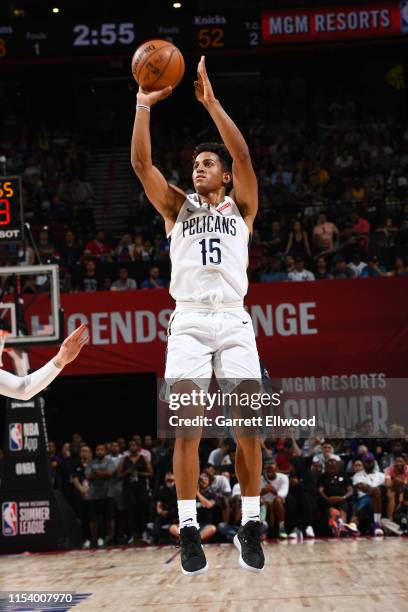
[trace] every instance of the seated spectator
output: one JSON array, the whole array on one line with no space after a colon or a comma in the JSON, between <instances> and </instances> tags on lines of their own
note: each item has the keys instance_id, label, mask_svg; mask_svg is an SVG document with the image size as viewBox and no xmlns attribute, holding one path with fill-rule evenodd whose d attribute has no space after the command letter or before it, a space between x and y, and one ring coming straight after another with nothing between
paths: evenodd
<instances>
[{"instance_id":1,"label":"seated spectator","mask_svg":"<svg viewBox=\"0 0 408 612\"><path fill-rule=\"evenodd\" d=\"M289 492L286 501L286 507L287 527L289 532L289 538L293 539L297 539L297 529L303 530L306 537L311 538L315 537L313 526L313 515L315 507L315 486L311 470L307 467L303 457L290 457L291 470L289 476Z\"/></svg>"},{"instance_id":2,"label":"seated spectator","mask_svg":"<svg viewBox=\"0 0 408 612\"><path fill-rule=\"evenodd\" d=\"M303 281L312 281L316 279L313 273L304 267L304 259L299 256L295 257L294 271L288 273L288 280L298 282Z\"/></svg>"},{"instance_id":3,"label":"seated spectator","mask_svg":"<svg viewBox=\"0 0 408 612\"><path fill-rule=\"evenodd\" d=\"M88 463L85 468L85 476L89 484L89 491L88 495L89 501L90 528L91 538L91 545L101 547L105 544L102 534L106 536L106 542L107 544L113 541L114 530L113 507L113 501L110 495L109 487L111 478L115 469L114 465L110 459L106 457L105 445L99 443L95 449L95 458ZM98 535L98 524L103 526L104 531Z\"/></svg>"},{"instance_id":4,"label":"seated spectator","mask_svg":"<svg viewBox=\"0 0 408 612\"><path fill-rule=\"evenodd\" d=\"M292 231L289 234L288 243L284 254L289 254L293 256L296 261L296 257L306 258L311 257L311 252L309 243L307 233L303 228L301 223L299 221L295 221Z\"/></svg>"},{"instance_id":5,"label":"seated spectator","mask_svg":"<svg viewBox=\"0 0 408 612\"><path fill-rule=\"evenodd\" d=\"M219 441L219 445L217 449L212 450L208 458L208 463L217 467L231 465L231 462L229 454L232 449L234 444L232 440L225 438L221 438Z\"/></svg>"},{"instance_id":6,"label":"seated spectator","mask_svg":"<svg viewBox=\"0 0 408 612\"><path fill-rule=\"evenodd\" d=\"M48 231L44 230L40 232L38 244L38 250L40 258L42 264L49 263L55 263L59 260L60 256L56 250L54 246L50 241L50 237Z\"/></svg>"},{"instance_id":7,"label":"seated spectator","mask_svg":"<svg viewBox=\"0 0 408 612\"><path fill-rule=\"evenodd\" d=\"M65 265L70 266L77 264L80 260L82 251L80 246L76 239L74 232L69 230L65 233L65 237L60 249L61 257L62 260Z\"/></svg>"},{"instance_id":8,"label":"seated spectator","mask_svg":"<svg viewBox=\"0 0 408 612\"><path fill-rule=\"evenodd\" d=\"M353 516L351 521L352 527L358 527L361 515L369 513L369 517L373 517L373 534L381 537L384 533L380 525L381 519L381 508L382 504L381 491L380 487L384 485L385 480L385 476L383 472L374 472L375 458L370 451L363 456L362 461L358 460L354 461L354 468L355 472L352 478L352 482L357 498L353 507Z\"/></svg>"},{"instance_id":9,"label":"seated spectator","mask_svg":"<svg viewBox=\"0 0 408 612\"><path fill-rule=\"evenodd\" d=\"M272 528L277 522L278 526L278 534L280 539L286 539L287 535L285 528L285 500L288 494L289 486L289 480L287 475L277 471L277 463L273 460L268 460L265 464L261 480L261 489L260 493L261 499L261 513L265 512L265 518L269 528Z\"/></svg>"},{"instance_id":10,"label":"seated spectator","mask_svg":"<svg viewBox=\"0 0 408 612\"><path fill-rule=\"evenodd\" d=\"M339 237L339 231L334 223L327 221L327 217L325 213L320 213L318 217L317 223L313 229L313 239L315 250L318 253L329 250L334 248L335 241L337 241Z\"/></svg>"},{"instance_id":11,"label":"seated spectator","mask_svg":"<svg viewBox=\"0 0 408 612\"><path fill-rule=\"evenodd\" d=\"M145 262L152 261L153 249L153 247L150 240L146 238L143 242L143 248L140 250L139 257L140 260Z\"/></svg>"},{"instance_id":12,"label":"seated spectator","mask_svg":"<svg viewBox=\"0 0 408 612\"><path fill-rule=\"evenodd\" d=\"M114 255L117 262L121 263L125 263L130 262L135 260L135 246L132 240L132 236L127 232L121 239L114 251Z\"/></svg>"},{"instance_id":13,"label":"seated spectator","mask_svg":"<svg viewBox=\"0 0 408 612\"><path fill-rule=\"evenodd\" d=\"M264 269L259 278L259 281L265 283L284 281L288 280L288 276L286 272L282 271L281 257L277 256L272 258Z\"/></svg>"},{"instance_id":14,"label":"seated spectator","mask_svg":"<svg viewBox=\"0 0 408 612\"><path fill-rule=\"evenodd\" d=\"M286 255L285 258L285 265L287 274L288 274L295 271L295 262L294 258L290 255Z\"/></svg>"},{"instance_id":15,"label":"seated spectator","mask_svg":"<svg viewBox=\"0 0 408 612\"><path fill-rule=\"evenodd\" d=\"M292 177L292 173L284 169L283 165L282 164L278 164L276 168L275 172L272 173L270 180L271 184L274 184L278 182L281 177L282 182L289 187L291 185Z\"/></svg>"},{"instance_id":16,"label":"seated spectator","mask_svg":"<svg viewBox=\"0 0 408 612\"><path fill-rule=\"evenodd\" d=\"M84 253L87 256L92 257L101 262L111 261L112 248L106 243L105 238L105 233L100 229L96 234L94 239L89 241L86 245Z\"/></svg>"},{"instance_id":17,"label":"seated spectator","mask_svg":"<svg viewBox=\"0 0 408 612\"><path fill-rule=\"evenodd\" d=\"M316 280L324 280L333 278L331 274L329 273L327 263L325 257L319 256L317 259L316 271L315 276Z\"/></svg>"},{"instance_id":18,"label":"seated spectator","mask_svg":"<svg viewBox=\"0 0 408 612\"><path fill-rule=\"evenodd\" d=\"M404 259L400 256L396 256L394 259L391 270L386 274L389 276L407 276L408 274L408 266L405 265L405 263Z\"/></svg>"},{"instance_id":19,"label":"seated spectator","mask_svg":"<svg viewBox=\"0 0 408 612\"><path fill-rule=\"evenodd\" d=\"M400 496L398 505L396 509L395 516L395 520L404 535L408 535L408 486L404 486Z\"/></svg>"},{"instance_id":20,"label":"seated spectator","mask_svg":"<svg viewBox=\"0 0 408 612\"><path fill-rule=\"evenodd\" d=\"M232 542L240 527L242 514L240 489L238 484L235 489L236 494L231 497L228 509L228 517L226 521L223 521L218 524L218 530L222 536L226 539L227 542Z\"/></svg>"},{"instance_id":21,"label":"seated spectator","mask_svg":"<svg viewBox=\"0 0 408 612\"><path fill-rule=\"evenodd\" d=\"M94 261L88 261L85 265L85 272L79 282L79 290L86 292L95 292L99 290L99 281L96 272L96 267Z\"/></svg>"},{"instance_id":22,"label":"seated spectator","mask_svg":"<svg viewBox=\"0 0 408 612\"><path fill-rule=\"evenodd\" d=\"M332 275L334 279L345 279L354 278L354 274L353 270L349 267L347 265L346 259L340 255L336 257L332 271Z\"/></svg>"},{"instance_id":23,"label":"seated spectator","mask_svg":"<svg viewBox=\"0 0 408 612\"><path fill-rule=\"evenodd\" d=\"M110 289L113 291L124 291L137 289L137 285L135 280L129 277L129 273L126 267L119 270L119 279L113 282Z\"/></svg>"},{"instance_id":24,"label":"seated spectator","mask_svg":"<svg viewBox=\"0 0 408 612\"><path fill-rule=\"evenodd\" d=\"M387 515L388 519L393 520L394 512L404 486L408 485L408 465L404 456L402 454L395 456L393 465L385 469L385 486L387 490Z\"/></svg>"},{"instance_id":25,"label":"seated spectator","mask_svg":"<svg viewBox=\"0 0 408 612\"><path fill-rule=\"evenodd\" d=\"M325 473L321 476L320 485L318 491L321 498L327 510L328 516L328 524L331 529L334 536L339 536L342 531L345 531L348 517L351 507L351 498L353 494L353 488L350 477L340 472L340 460L333 455L327 461Z\"/></svg>"},{"instance_id":26,"label":"seated spectator","mask_svg":"<svg viewBox=\"0 0 408 612\"><path fill-rule=\"evenodd\" d=\"M201 540L205 541L214 536L217 530L216 526L213 523L213 512L216 501L215 496L210 487L210 479L207 473L202 473L199 478L197 494L196 493L197 520L200 530ZM170 528L170 532L174 537L178 537L180 533L179 527L173 524Z\"/></svg>"},{"instance_id":27,"label":"seated spectator","mask_svg":"<svg viewBox=\"0 0 408 612\"><path fill-rule=\"evenodd\" d=\"M334 454L334 448L330 441L324 441L321 445L321 452L317 452L313 458L321 462L324 471L325 471L327 462L331 459L335 459L336 461L340 461L340 457Z\"/></svg>"},{"instance_id":28,"label":"seated spectator","mask_svg":"<svg viewBox=\"0 0 408 612\"><path fill-rule=\"evenodd\" d=\"M368 263L362 272L361 277L364 278L375 278L385 276L388 274L384 266L380 264L378 257L376 255L372 255L372 256L368 258Z\"/></svg>"},{"instance_id":29,"label":"seated spectator","mask_svg":"<svg viewBox=\"0 0 408 612\"><path fill-rule=\"evenodd\" d=\"M175 480L173 472L166 472L164 480L164 485L161 486L156 497L156 506L155 508L157 516L154 520L153 533L153 542L156 544L160 544L162 539L162 532L164 527L173 525L178 523L177 494L175 484Z\"/></svg>"},{"instance_id":30,"label":"seated spectator","mask_svg":"<svg viewBox=\"0 0 408 612\"><path fill-rule=\"evenodd\" d=\"M359 251L353 251L352 256L351 262L347 263L347 268L351 270L354 274L353 276L357 278L362 276L362 274L367 265L364 261L361 260L361 255Z\"/></svg>"},{"instance_id":31,"label":"seated spectator","mask_svg":"<svg viewBox=\"0 0 408 612\"><path fill-rule=\"evenodd\" d=\"M264 244L267 249L268 255L273 256L279 253L282 253L284 249L284 238L280 223L277 219L271 223L271 230L264 241Z\"/></svg>"},{"instance_id":32,"label":"seated spectator","mask_svg":"<svg viewBox=\"0 0 408 612\"><path fill-rule=\"evenodd\" d=\"M158 289L166 287L166 281L159 276L160 272L158 267L154 266L149 270L149 278L141 282L141 289Z\"/></svg>"},{"instance_id":33,"label":"seated spectator","mask_svg":"<svg viewBox=\"0 0 408 612\"><path fill-rule=\"evenodd\" d=\"M210 487L216 498L217 502L223 521L228 522L229 510L229 499L231 494L230 475L227 471L228 476L223 474L217 473L215 467L208 462L204 468L204 472L210 477Z\"/></svg>"}]
</instances>

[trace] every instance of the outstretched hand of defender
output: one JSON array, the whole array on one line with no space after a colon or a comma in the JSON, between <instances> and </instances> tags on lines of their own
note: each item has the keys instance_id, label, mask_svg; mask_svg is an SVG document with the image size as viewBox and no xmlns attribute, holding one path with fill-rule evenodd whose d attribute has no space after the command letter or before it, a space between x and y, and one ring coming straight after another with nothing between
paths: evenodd
<instances>
[{"instance_id":1,"label":"outstretched hand of defender","mask_svg":"<svg viewBox=\"0 0 408 612\"><path fill-rule=\"evenodd\" d=\"M205 56L201 56L197 71L197 81L194 82L195 92L196 97L202 104L206 105L211 103L215 101L214 93L206 70L205 61Z\"/></svg>"},{"instance_id":2,"label":"outstretched hand of defender","mask_svg":"<svg viewBox=\"0 0 408 612\"><path fill-rule=\"evenodd\" d=\"M140 86L137 95L137 104L142 104L146 105L150 107L162 100L166 98L172 93L173 89L171 86L166 87L160 90L150 92L143 90Z\"/></svg>"},{"instance_id":3,"label":"outstretched hand of defender","mask_svg":"<svg viewBox=\"0 0 408 612\"><path fill-rule=\"evenodd\" d=\"M73 331L63 342L57 355L54 360L54 363L59 367L63 367L74 360L78 355L85 344L88 342L89 336L87 328L85 324L81 324L78 328Z\"/></svg>"}]
</instances>

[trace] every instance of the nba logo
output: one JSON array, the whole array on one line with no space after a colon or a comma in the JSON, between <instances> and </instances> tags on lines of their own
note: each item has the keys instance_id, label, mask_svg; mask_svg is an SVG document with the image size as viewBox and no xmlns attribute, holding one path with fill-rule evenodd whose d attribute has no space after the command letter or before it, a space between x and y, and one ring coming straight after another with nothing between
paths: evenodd
<instances>
[{"instance_id":1,"label":"nba logo","mask_svg":"<svg viewBox=\"0 0 408 612\"><path fill-rule=\"evenodd\" d=\"M2 505L2 532L3 536L13 536L17 535L18 531L17 516L17 502L4 502Z\"/></svg>"},{"instance_id":2,"label":"nba logo","mask_svg":"<svg viewBox=\"0 0 408 612\"><path fill-rule=\"evenodd\" d=\"M11 423L9 426L9 447L11 451L18 451L22 450L23 446L22 423Z\"/></svg>"}]
</instances>

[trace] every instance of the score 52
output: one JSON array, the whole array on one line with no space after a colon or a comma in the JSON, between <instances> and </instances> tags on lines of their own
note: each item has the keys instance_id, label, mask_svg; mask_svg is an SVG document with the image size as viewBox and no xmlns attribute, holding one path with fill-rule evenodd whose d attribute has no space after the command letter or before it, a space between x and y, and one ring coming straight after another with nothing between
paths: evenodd
<instances>
[{"instance_id":1,"label":"score 52","mask_svg":"<svg viewBox=\"0 0 408 612\"><path fill-rule=\"evenodd\" d=\"M224 30L220 27L215 27L211 28L200 28L198 31L198 46L204 49L209 48L220 48L224 47L224 43L223 39L224 35Z\"/></svg>"}]
</instances>

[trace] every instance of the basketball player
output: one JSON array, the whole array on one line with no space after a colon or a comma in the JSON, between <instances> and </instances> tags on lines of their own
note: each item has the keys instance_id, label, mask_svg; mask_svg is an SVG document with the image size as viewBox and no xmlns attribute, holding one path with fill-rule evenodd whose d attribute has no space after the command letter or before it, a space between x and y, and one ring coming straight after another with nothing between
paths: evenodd
<instances>
[{"instance_id":1,"label":"basketball player","mask_svg":"<svg viewBox=\"0 0 408 612\"><path fill-rule=\"evenodd\" d=\"M88 339L87 328L83 323L65 339L56 356L41 368L24 377L16 376L4 370L0 370L0 394L16 399L24 400L25 401L30 399L49 385L61 372L64 367L75 359Z\"/></svg>"},{"instance_id":2,"label":"basketball player","mask_svg":"<svg viewBox=\"0 0 408 612\"><path fill-rule=\"evenodd\" d=\"M213 368L218 378L257 382L261 377L259 361L251 318L243 307L243 299L247 291L248 245L258 205L258 187L247 145L240 131L215 97L206 70L204 56L198 64L198 79L194 84L196 97L211 116L225 144L203 143L196 148L193 158L192 179L196 193L188 196L179 188L168 183L159 170L153 165L151 155L150 118L151 107L172 93L171 87L155 92L147 93L139 89L132 140L132 165L143 186L149 200L163 217L170 246L172 269L170 292L177 304L169 322L165 379L175 381L171 388L172 393L187 393L200 388L200 379L210 380ZM199 472L198 448L201 437L197 436L176 436L173 464L178 498L182 573L192 576L204 572L209 568L201 544L196 511L196 497ZM237 434L236 469L242 492L242 524L234 542L240 552L239 563L246 569L260 573L265 565L261 543L260 504L261 449L259 438L241 435ZM233 183L233 191L226 195Z\"/></svg>"}]
</instances>

